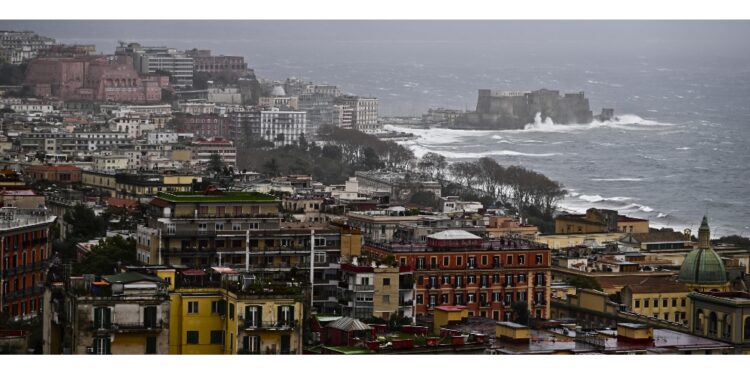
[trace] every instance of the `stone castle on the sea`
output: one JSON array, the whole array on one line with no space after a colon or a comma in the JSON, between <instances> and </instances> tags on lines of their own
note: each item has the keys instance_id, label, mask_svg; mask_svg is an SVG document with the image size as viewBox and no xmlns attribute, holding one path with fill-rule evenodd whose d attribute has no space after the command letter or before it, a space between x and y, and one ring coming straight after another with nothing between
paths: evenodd
<instances>
[{"instance_id":1,"label":"stone castle on the sea","mask_svg":"<svg viewBox=\"0 0 750 375\"><path fill-rule=\"evenodd\" d=\"M561 94L556 90L541 89L534 91L500 91L484 89L479 89L476 112L466 112L454 117L446 125L450 127L472 129L522 129L525 125L535 123L535 117L539 114L542 120L549 118L556 124L583 124L590 123L595 119L602 121L613 119L614 109L603 109L600 115L594 116L589 106L589 102L583 92Z\"/></svg>"}]
</instances>

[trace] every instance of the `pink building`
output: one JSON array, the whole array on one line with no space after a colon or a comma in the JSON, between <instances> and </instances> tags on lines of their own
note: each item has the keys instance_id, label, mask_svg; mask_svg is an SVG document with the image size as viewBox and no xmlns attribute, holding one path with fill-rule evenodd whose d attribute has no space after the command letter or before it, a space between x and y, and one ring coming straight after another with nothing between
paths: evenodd
<instances>
[{"instance_id":1,"label":"pink building","mask_svg":"<svg viewBox=\"0 0 750 375\"><path fill-rule=\"evenodd\" d=\"M76 99L81 100L144 103L159 102L161 98L161 89L166 87L165 82L161 77L142 77L135 71L129 57L123 56L81 56L77 57L61 57L39 58L30 61L27 71L25 85L30 88L36 96L45 97L54 97L64 100Z\"/></svg>"}]
</instances>

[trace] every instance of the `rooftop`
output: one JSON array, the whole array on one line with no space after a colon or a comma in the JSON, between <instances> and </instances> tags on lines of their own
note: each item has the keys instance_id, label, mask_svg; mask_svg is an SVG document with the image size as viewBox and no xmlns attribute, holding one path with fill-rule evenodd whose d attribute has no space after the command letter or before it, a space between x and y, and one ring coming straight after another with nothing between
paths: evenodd
<instances>
[{"instance_id":1,"label":"rooftop","mask_svg":"<svg viewBox=\"0 0 750 375\"><path fill-rule=\"evenodd\" d=\"M257 192L222 192L206 194L204 193L178 192L159 192L156 198L175 203L188 203L211 202L273 202L278 200L276 197L271 195Z\"/></svg>"}]
</instances>

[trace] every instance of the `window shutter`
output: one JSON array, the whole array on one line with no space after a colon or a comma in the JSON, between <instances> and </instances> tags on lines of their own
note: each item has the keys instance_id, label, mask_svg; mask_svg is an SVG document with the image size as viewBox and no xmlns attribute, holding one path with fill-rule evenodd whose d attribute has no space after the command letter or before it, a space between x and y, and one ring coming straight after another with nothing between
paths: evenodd
<instances>
[{"instance_id":1,"label":"window shutter","mask_svg":"<svg viewBox=\"0 0 750 375\"><path fill-rule=\"evenodd\" d=\"M263 321L263 308L261 307L254 307L254 309L256 312L256 326L261 327L263 326L262 319Z\"/></svg>"},{"instance_id":2,"label":"window shutter","mask_svg":"<svg viewBox=\"0 0 750 375\"><path fill-rule=\"evenodd\" d=\"M97 329L102 327L102 317L103 313L101 308L96 308L94 312L94 327L97 328Z\"/></svg>"},{"instance_id":3,"label":"window shutter","mask_svg":"<svg viewBox=\"0 0 750 375\"><path fill-rule=\"evenodd\" d=\"M294 306L290 306L289 313L289 317L288 317L290 325L294 323L295 318L294 311Z\"/></svg>"},{"instance_id":4,"label":"window shutter","mask_svg":"<svg viewBox=\"0 0 750 375\"><path fill-rule=\"evenodd\" d=\"M104 328L110 328L111 324L111 311L109 308L105 308L103 309L104 315L104 321L103 319Z\"/></svg>"},{"instance_id":5,"label":"window shutter","mask_svg":"<svg viewBox=\"0 0 750 375\"><path fill-rule=\"evenodd\" d=\"M278 306L277 309L277 325L279 325L282 323L283 319L283 313L282 306Z\"/></svg>"}]
</instances>

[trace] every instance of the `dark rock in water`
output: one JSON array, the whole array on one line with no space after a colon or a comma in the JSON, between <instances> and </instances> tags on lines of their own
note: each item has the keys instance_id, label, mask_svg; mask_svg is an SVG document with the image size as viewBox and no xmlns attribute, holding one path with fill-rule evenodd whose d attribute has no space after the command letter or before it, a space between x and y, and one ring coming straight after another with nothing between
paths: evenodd
<instances>
[{"instance_id":1,"label":"dark rock in water","mask_svg":"<svg viewBox=\"0 0 750 375\"><path fill-rule=\"evenodd\" d=\"M538 113L542 119L550 118L555 124L583 124L590 123L595 119L583 92L575 93L566 93L561 96L559 91L543 89L529 92L519 91L500 91L480 89L478 95L477 107L475 112L468 112L457 117L449 126L458 128L473 129L522 129L525 125L533 123ZM614 113L614 109L604 109L600 115L596 116L596 120L603 121L611 119Z\"/></svg>"}]
</instances>

